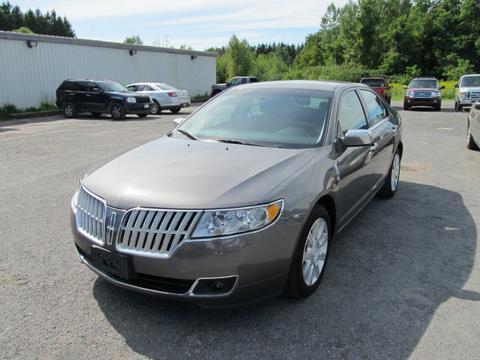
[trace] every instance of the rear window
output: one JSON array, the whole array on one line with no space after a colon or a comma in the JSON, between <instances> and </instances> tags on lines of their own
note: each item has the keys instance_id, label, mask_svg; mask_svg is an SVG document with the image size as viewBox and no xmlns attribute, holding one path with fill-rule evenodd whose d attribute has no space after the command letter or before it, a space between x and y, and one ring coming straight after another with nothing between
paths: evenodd
<instances>
[{"instance_id":1,"label":"rear window","mask_svg":"<svg viewBox=\"0 0 480 360\"><path fill-rule=\"evenodd\" d=\"M159 83L154 85L157 89L162 90L177 90L174 87L169 85L165 83Z\"/></svg>"},{"instance_id":2,"label":"rear window","mask_svg":"<svg viewBox=\"0 0 480 360\"><path fill-rule=\"evenodd\" d=\"M384 79L362 79L361 83L369 86L376 87L382 87L386 86L386 83Z\"/></svg>"},{"instance_id":3,"label":"rear window","mask_svg":"<svg viewBox=\"0 0 480 360\"><path fill-rule=\"evenodd\" d=\"M65 91L76 91L80 90L80 86L74 82L68 81L65 82L61 84L63 85L60 86L60 90Z\"/></svg>"},{"instance_id":4,"label":"rear window","mask_svg":"<svg viewBox=\"0 0 480 360\"><path fill-rule=\"evenodd\" d=\"M460 86L465 87L480 87L480 75L478 76L467 76L463 78Z\"/></svg>"}]
</instances>

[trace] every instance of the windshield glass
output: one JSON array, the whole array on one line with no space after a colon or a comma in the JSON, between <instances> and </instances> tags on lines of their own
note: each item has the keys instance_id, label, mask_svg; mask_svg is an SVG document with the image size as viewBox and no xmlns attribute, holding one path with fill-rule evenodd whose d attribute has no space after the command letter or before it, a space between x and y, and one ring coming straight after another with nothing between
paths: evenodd
<instances>
[{"instance_id":1,"label":"windshield glass","mask_svg":"<svg viewBox=\"0 0 480 360\"><path fill-rule=\"evenodd\" d=\"M376 87L381 87L385 86L385 81L382 79L362 79L361 83L365 84L369 86Z\"/></svg>"},{"instance_id":2,"label":"windshield glass","mask_svg":"<svg viewBox=\"0 0 480 360\"><path fill-rule=\"evenodd\" d=\"M468 76L463 78L460 86L465 87L480 87L480 75L476 76Z\"/></svg>"},{"instance_id":3,"label":"windshield glass","mask_svg":"<svg viewBox=\"0 0 480 360\"><path fill-rule=\"evenodd\" d=\"M417 80L412 80L409 85L409 88L426 88L437 89L438 87L437 80L431 79L419 79Z\"/></svg>"},{"instance_id":4,"label":"windshield glass","mask_svg":"<svg viewBox=\"0 0 480 360\"><path fill-rule=\"evenodd\" d=\"M234 141L247 143L252 145L297 148L318 146L322 138L329 111L331 100L333 93L328 91L303 90L299 89L274 89L270 88L256 89L246 88L248 89L233 89L221 95L201 108L178 128L201 140Z\"/></svg>"},{"instance_id":5,"label":"windshield glass","mask_svg":"<svg viewBox=\"0 0 480 360\"><path fill-rule=\"evenodd\" d=\"M164 83L158 83L153 86L160 90L177 90L174 87Z\"/></svg>"},{"instance_id":6,"label":"windshield glass","mask_svg":"<svg viewBox=\"0 0 480 360\"><path fill-rule=\"evenodd\" d=\"M109 92L127 92L129 91L126 87L119 83L111 81L107 81L103 82L98 82L98 84L104 91Z\"/></svg>"}]
</instances>

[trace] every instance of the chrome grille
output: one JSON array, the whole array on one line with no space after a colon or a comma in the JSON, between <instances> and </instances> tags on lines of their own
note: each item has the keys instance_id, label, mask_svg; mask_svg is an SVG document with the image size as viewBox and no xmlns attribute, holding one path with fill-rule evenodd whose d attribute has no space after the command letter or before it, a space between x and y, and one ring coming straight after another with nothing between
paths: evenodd
<instances>
[{"instance_id":1,"label":"chrome grille","mask_svg":"<svg viewBox=\"0 0 480 360\"><path fill-rule=\"evenodd\" d=\"M469 92L468 95L469 98L472 99L479 99L480 97L480 92Z\"/></svg>"},{"instance_id":2,"label":"chrome grille","mask_svg":"<svg viewBox=\"0 0 480 360\"><path fill-rule=\"evenodd\" d=\"M76 223L78 231L93 241L99 243L103 244L104 240L104 228L106 213L106 202L102 199L98 197L81 187L79 193L77 202Z\"/></svg>"},{"instance_id":3,"label":"chrome grille","mask_svg":"<svg viewBox=\"0 0 480 360\"><path fill-rule=\"evenodd\" d=\"M163 257L167 256L184 240L189 238L193 229L200 217L202 211L178 211L164 210L142 209L132 209L125 214L122 220L117 238L117 250L121 252L130 253L138 253L149 256L159 256Z\"/></svg>"},{"instance_id":4,"label":"chrome grille","mask_svg":"<svg viewBox=\"0 0 480 360\"><path fill-rule=\"evenodd\" d=\"M423 98L431 98L432 96L432 92L426 91L414 91L414 97Z\"/></svg>"}]
</instances>

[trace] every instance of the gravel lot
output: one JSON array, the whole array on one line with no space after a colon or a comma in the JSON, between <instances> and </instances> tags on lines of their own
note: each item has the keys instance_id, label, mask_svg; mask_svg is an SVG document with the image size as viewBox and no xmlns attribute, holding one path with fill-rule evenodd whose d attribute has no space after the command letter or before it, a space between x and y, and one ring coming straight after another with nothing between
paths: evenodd
<instances>
[{"instance_id":1,"label":"gravel lot","mask_svg":"<svg viewBox=\"0 0 480 360\"><path fill-rule=\"evenodd\" d=\"M446 109L440 113L428 111L403 111L405 151L399 192L393 200L374 200L338 238L332 249L331 257L321 288L310 298L297 302L282 298L253 306L226 310L205 310L119 289L100 279L77 260L69 228L69 201L81 175L127 150L160 136L173 127L174 115L165 114L145 119L130 117L124 123L87 117L71 120L55 117L32 123L0 123L0 326L1 358L86 359L158 358L163 359L190 358L232 359L236 358L309 359L331 358L346 359L478 359L480 352L480 251L477 247L480 218L480 153L465 149L465 114Z\"/></svg>"}]
</instances>

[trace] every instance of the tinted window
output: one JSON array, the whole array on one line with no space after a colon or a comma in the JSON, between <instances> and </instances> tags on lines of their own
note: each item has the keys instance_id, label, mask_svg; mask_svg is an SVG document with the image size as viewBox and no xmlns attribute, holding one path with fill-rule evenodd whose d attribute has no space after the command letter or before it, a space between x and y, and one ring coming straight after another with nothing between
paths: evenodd
<instances>
[{"instance_id":1,"label":"tinted window","mask_svg":"<svg viewBox=\"0 0 480 360\"><path fill-rule=\"evenodd\" d=\"M381 79L362 79L361 83L365 84L369 86L378 87L382 87L386 86L386 84L385 80Z\"/></svg>"},{"instance_id":2,"label":"tinted window","mask_svg":"<svg viewBox=\"0 0 480 360\"><path fill-rule=\"evenodd\" d=\"M89 83L85 81L78 81L80 82L76 82L79 91L89 91L89 86L88 88Z\"/></svg>"},{"instance_id":3,"label":"tinted window","mask_svg":"<svg viewBox=\"0 0 480 360\"><path fill-rule=\"evenodd\" d=\"M342 96L341 100L338 115L338 119L339 129L344 135L348 130L357 129L368 129L368 125L365 116L364 111L359 98L355 91L351 91Z\"/></svg>"},{"instance_id":4,"label":"tinted window","mask_svg":"<svg viewBox=\"0 0 480 360\"><path fill-rule=\"evenodd\" d=\"M67 91L74 91L79 90L79 86L74 82L67 81L62 84L60 90Z\"/></svg>"},{"instance_id":5,"label":"tinted window","mask_svg":"<svg viewBox=\"0 0 480 360\"><path fill-rule=\"evenodd\" d=\"M252 82L253 83L258 81L257 78L250 78L250 82Z\"/></svg>"},{"instance_id":6,"label":"tinted window","mask_svg":"<svg viewBox=\"0 0 480 360\"><path fill-rule=\"evenodd\" d=\"M232 85L236 85L240 84L241 80L241 78L233 78L228 82Z\"/></svg>"},{"instance_id":7,"label":"tinted window","mask_svg":"<svg viewBox=\"0 0 480 360\"><path fill-rule=\"evenodd\" d=\"M249 78L242 78L241 83L243 84L247 83L248 79Z\"/></svg>"},{"instance_id":8,"label":"tinted window","mask_svg":"<svg viewBox=\"0 0 480 360\"><path fill-rule=\"evenodd\" d=\"M365 102L367 117L371 127L383 120L388 114L386 109L382 102L377 95L371 92L372 91L361 90L361 95Z\"/></svg>"},{"instance_id":9,"label":"tinted window","mask_svg":"<svg viewBox=\"0 0 480 360\"><path fill-rule=\"evenodd\" d=\"M137 86L133 85L132 86L128 86L127 88L129 91L133 91L133 92L137 91Z\"/></svg>"},{"instance_id":10,"label":"tinted window","mask_svg":"<svg viewBox=\"0 0 480 360\"><path fill-rule=\"evenodd\" d=\"M433 79L417 79L411 81L408 87L411 88L427 88L436 89L438 88L438 84L437 80Z\"/></svg>"},{"instance_id":11,"label":"tinted window","mask_svg":"<svg viewBox=\"0 0 480 360\"><path fill-rule=\"evenodd\" d=\"M164 90L176 90L176 88L174 88L174 87L164 83L157 83L159 84L155 84L155 86L157 89Z\"/></svg>"},{"instance_id":12,"label":"tinted window","mask_svg":"<svg viewBox=\"0 0 480 360\"><path fill-rule=\"evenodd\" d=\"M321 140L327 119L331 101L332 92L326 91L279 89L245 89L237 88L222 94L201 108L179 127L201 139L222 140L236 140L266 146L275 146L296 148L318 146Z\"/></svg>"}]
</instances>

